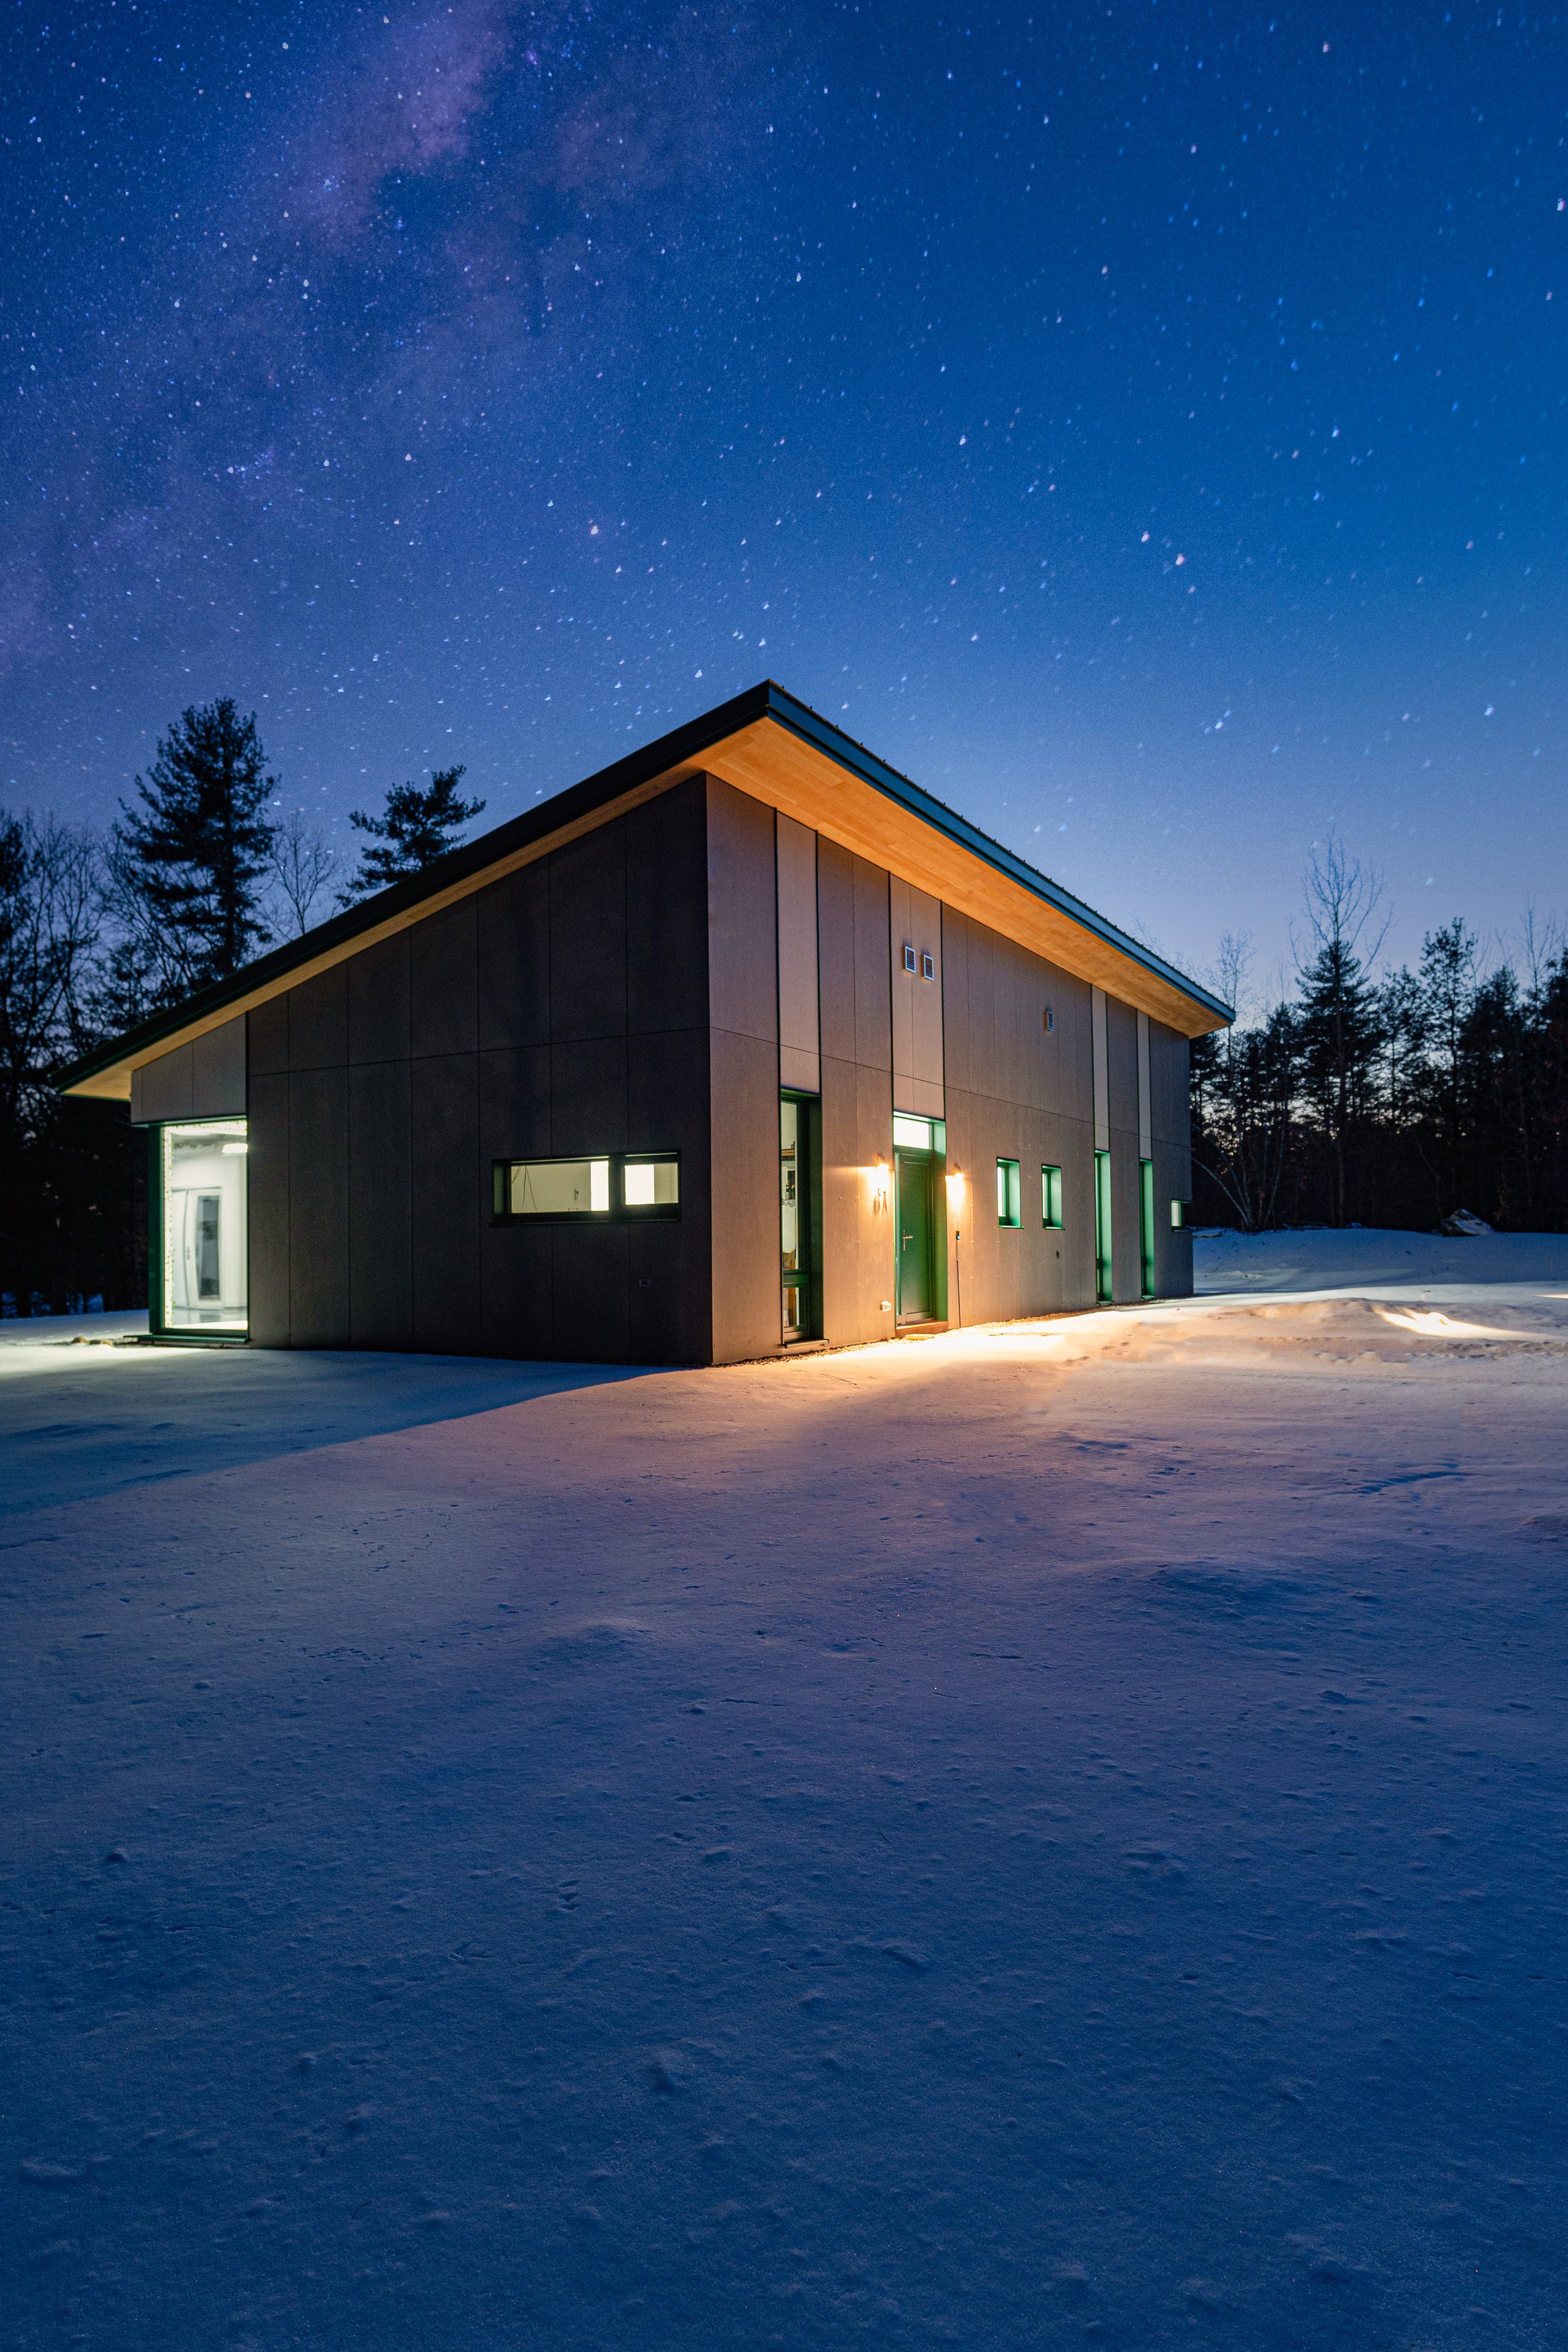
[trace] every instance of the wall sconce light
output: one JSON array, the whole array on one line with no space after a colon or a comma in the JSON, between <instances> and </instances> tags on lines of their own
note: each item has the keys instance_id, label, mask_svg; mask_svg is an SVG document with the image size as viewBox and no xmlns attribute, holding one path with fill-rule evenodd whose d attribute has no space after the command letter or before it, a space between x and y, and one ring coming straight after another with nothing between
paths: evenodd
<instances>
[{"instance_id":1,"label":"wall sconce light","mask_svg":"<svg viewBox=\"0 0 1568 2352\"><path fill-rule=\"evenodd\" d=\"M871 1171L871 1200L874 1212L887 1212L890 1200L890 1171L885 1159L879 1157Z\"/></svg>"},{"instance_id":2,"label":"wall sconce light","mask_svg":"<svg viewBox=\"0 0 1568 2352\"><path fill-rule=\"evenodd\" d=\"M947 1199L950 1210L956 1213L962 1212L965 1188L965 1179L962 1170L954 1169L948 1171L946 1178Z\"/></svg>"}]
</instances>

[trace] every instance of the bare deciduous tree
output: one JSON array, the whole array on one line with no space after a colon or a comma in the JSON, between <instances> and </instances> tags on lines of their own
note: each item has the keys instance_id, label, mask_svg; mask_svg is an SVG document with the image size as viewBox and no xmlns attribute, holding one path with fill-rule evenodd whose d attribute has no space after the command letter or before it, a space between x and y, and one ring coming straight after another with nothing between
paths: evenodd
<instances>
[{"instance_id":1,"label":"bare deciduous tree","mask_svg":"<svg viewBox=\"0 0 1568 2352\"><path fill-rule=\"evenodd\" d=\"M1347 1219L1347 1150L1352 1134L1367 1120L1379 1038L1377 996L1368 968L1382 948L1388 923L1381 876L1352 856L1331 830L1325 844L1314 845L1304 882L1307 919L1313 947L1310 955L1296 948L1301 999L1297 1014L1303 1093L1328 1147L1331 1223L1342 1226Z\"/></svg>"},{"instance_id":2,"label":"bare deciduous tree","mask_svg":"<svg viewBox=\"0 0 1568 2352\"><path fill-rule=\"evenodd\" d=\"M277 929L285 936L299 936L310 928L313 908L329 890L340 866L340 856L300 807L286 814L275 830L270 859L270 877L278 907Z\"/></svg>"},{"instance_id":3,"label":"bare deciduous tree","mask_svg":"<svg viewBox=\"0 0 1568 2352\"><path fill-rule=\"evenodd\" d=\"M86 829L61 824L52 817L0 815L0 1071L1 1115L11 1128L26 1111L30 1093L45 1087L54 1068L87 1045L89 1031L87 1002L99 926L100 858L97 837Z\"/></svg>"}]
</instances>

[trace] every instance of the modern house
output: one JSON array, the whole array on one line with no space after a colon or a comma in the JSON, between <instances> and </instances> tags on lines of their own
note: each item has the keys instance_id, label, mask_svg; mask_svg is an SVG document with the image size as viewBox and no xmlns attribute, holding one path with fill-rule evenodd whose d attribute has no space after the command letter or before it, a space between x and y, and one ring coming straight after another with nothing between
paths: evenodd
<instances>
[{"instance_id":1,"label":"modern house","mask_svg":"<svg viewBox=\"0 0 1568 2352\"><path fill-rule=\"evenodd\" d=\"M169 1339L620 1361L711 1363L1190 1290L1188 1041L1231 1018L1221 1003L770 683L758 687L293 940L66 1073L67 1093L124 1098L151 1136L154 1239L151 1328Z\"/></svg>"}]
</instances>

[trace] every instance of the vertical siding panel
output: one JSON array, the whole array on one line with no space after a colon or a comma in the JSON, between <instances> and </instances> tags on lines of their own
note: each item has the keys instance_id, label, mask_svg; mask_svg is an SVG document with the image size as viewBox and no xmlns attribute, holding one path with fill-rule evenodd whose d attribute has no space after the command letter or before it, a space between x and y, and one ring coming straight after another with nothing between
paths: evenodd
<instances>
[{"instance_id":1,"label":"vertical siding panel","mask_svg":"<svg viewBox=\"0 0 1568 2352\"><path fill-rule=\"evenodd\" d=\"M347 976L347 1058L351 1064L406 1060L410 1052L411 930L367 948L343 967Z\"/></svg>"},{"instance_id":2,"label":"vertical siding panel","mask_svg":"<svg viewBox=\"0 0 1568 2352\"><path fill-rule=\"evenodd\" d=\"M712 1026L778 1045L777 961L777 908L773 811L717 779L709 779L709 1007Z\"/></svg>"},{"instance_id":3,"label":"vertical siding panel","mask_svg":"<svg viewBox=\"0 0 1568 2352\"><path fill-rule=\"evenodd\" d=\"M411 982L411 1048L416 1058L476 1053L479 1040L478 898L467 899L416 925L409 933Z\"/></svg>"},{"instance_id":4,"label":"vertical siding panel","mask_svg":"<svg viewBox=\"0 0 1568 2352\"><path fill-rule=\"evenodd\" d=\"M781 1084L813 1094L820 1088L819 973L816 844L816 834L781 814L776 819L778 982Z\"/></svg>"},{"instance_id":5,"label":"vertical siding panel","mask_svg":"<svg viewBox=\"0 0 1568 2352\"><path fill-rule=\"evenodd\" d=\"M342 964L310 979L289 992L289 1066L293 1072L343 1067L348 1060L348 966Z\"/></svg>"},{"instance_id":6,"label":"vertical siding panel","mask_svg":"<svg viewBox=\"0 0 1568 2352\"><path fill-rule=\"evenodd\" d=\"M470 1053L417 1057L411 1064L411 1192L413 1244L413 1345L423 1352L480 1353L483 1337L479 1298L479 1237L475 1213L479 1188L478 1055Z\"/></svg>"},{"instance_id":7,"label":"vertical siding panel","mask_svg":"<svg viewBox=\"0 0 1568 2352\"><path fill-rule=\"evenodd\" d=\"M550 860L550 1035L555 1043L626 1034L627 1014L626 990L626 825L623 821L605 826L552 854Z\"/></svg>"},{"instance_id":8,"label":"vertical siding panel","mask_svg":"<svg viewBox=\"0 0 1568 2352\"><path fill-rule=\"evenodd\" d=\"M340 1068L294 1071L289 1079L289 1311L291 1345L340 1348L349 1344L349 1242L347 1072Z\"/></svg>"},{"instance_id":9,"label":"vertical siding panel","mask_svg":"<svg viewBox=\"0 0 1568 2352\"><path fill-rule=\"evenodd\" d=\"M862 1171L857 1189L860 1218L860 1242L858 1268L858 1321L863 1340L891 1338L894 1327L896 1246L895 1189L892 1182L891 1139L892 1095L890 1062L876 1067L858 1063L856 1072L858 1165ZM879 1171L879 1164L887 1171L884 1199L879 1200L870 1171Z\"/></svg>"},{"instance_id":10,"label":"vertical siding panel","mask_svg":"<svg viewBox=\"0 0 1568 2352\"><path fill-rule=\"evenodd\" d=\"M777 886L773 811L726 784L710 778L708 802L712 1354L717 1360L732 1360L773 1350L781 1344L778 1206L779 1129Z\"/></svg>"},{"instance_id":11,"label":"vertical siding panel","mask_svg":"<svg viewBox=\"0 0 1568 2352\"><path fill-rule=\"evenodd\" d=\"M855 1028L854 1059L864 1067L892 1071L891 1010L889 946L889 877L883 870L857 856L854 862Z\"/></svg>"},{"instance_id":12,"label":"vertical siding panel","mask_svg":"<svg viewBox=\"0 0 1568 2352\"><path fill-rule=\"evenodd\" d=\"M542 1046L550 1038L550 867L542 859L509 877L476 898L477 1034L480 1050Z\"/></svg>"},{"instance_id":13,"label":"vertical siding panel","mask_svg":"<svg viewBox=\"0 0 1568 2352\"><path fill-rule=\"evenodd\" d=\"M252 1066L247 1076L249 1147L247 1163L249 1266L249 1333L254 1344L283 1348L291 1344L289 1265L289 1081L286 1072L260 1072Z\"/></svg>"},{"instance_id":14,"label":"vertical siding panel","mask_svg":"<svg viewBox=\"0 0 1568 2352\"><path fill-rule=\"evenodd\" d=\"M823 836L818 844L819 1014L822 1045L823 1276L825 1339L833 1346L860 1341L860 1250L865 1181L860 1170L857 1067L855 1058L855 874L853 855Z\"/></svg>"},{"instance_id":15,"label":"vertical siding panel","mask_svg":"<svg viewBox=\"0 0 1568 2352\"><path fill-rule=\"evenodd\" d=\"M629 814L626 820L626 1030L634 1037L677 1032L706 1032L709 1021L707 779L695 776Z\"/></svg>"},{"instance_id":16,"label":"vertical siding panel","mask_svg":"<svg viewBox=\"0 0 1568 2352\"><path fill-rule=\"evenodd\" d=\"M410 1144L410 1064L404 1059L353 1065L347 1073L349 1271L349 1343L355 1348L395 1349L410 1348L413 1339L412 1277L416 1240L412 1213Z\"/></svg>"}]
</instances>

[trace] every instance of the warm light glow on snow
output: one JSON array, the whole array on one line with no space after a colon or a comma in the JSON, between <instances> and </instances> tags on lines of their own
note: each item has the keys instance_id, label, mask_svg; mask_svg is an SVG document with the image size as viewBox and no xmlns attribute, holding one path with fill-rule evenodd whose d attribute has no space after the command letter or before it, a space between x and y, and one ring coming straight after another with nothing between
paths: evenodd
<instances>
[{"instance_id":1,"label":"warm light glow on snow","mask_svg":"<svg viewBox=\"0 0 1568 2352\"><path fill-rule=\"evenodd\" d=\"M1426 1336L1460 1339L1482 1339L1497 1340L1540 1339L1557 1335L1508 1330L1455 1320L1439 1310L1399 1310L1379 1307L1378 1312L1384 1321Z\"/></svg>"}]
</instances>

